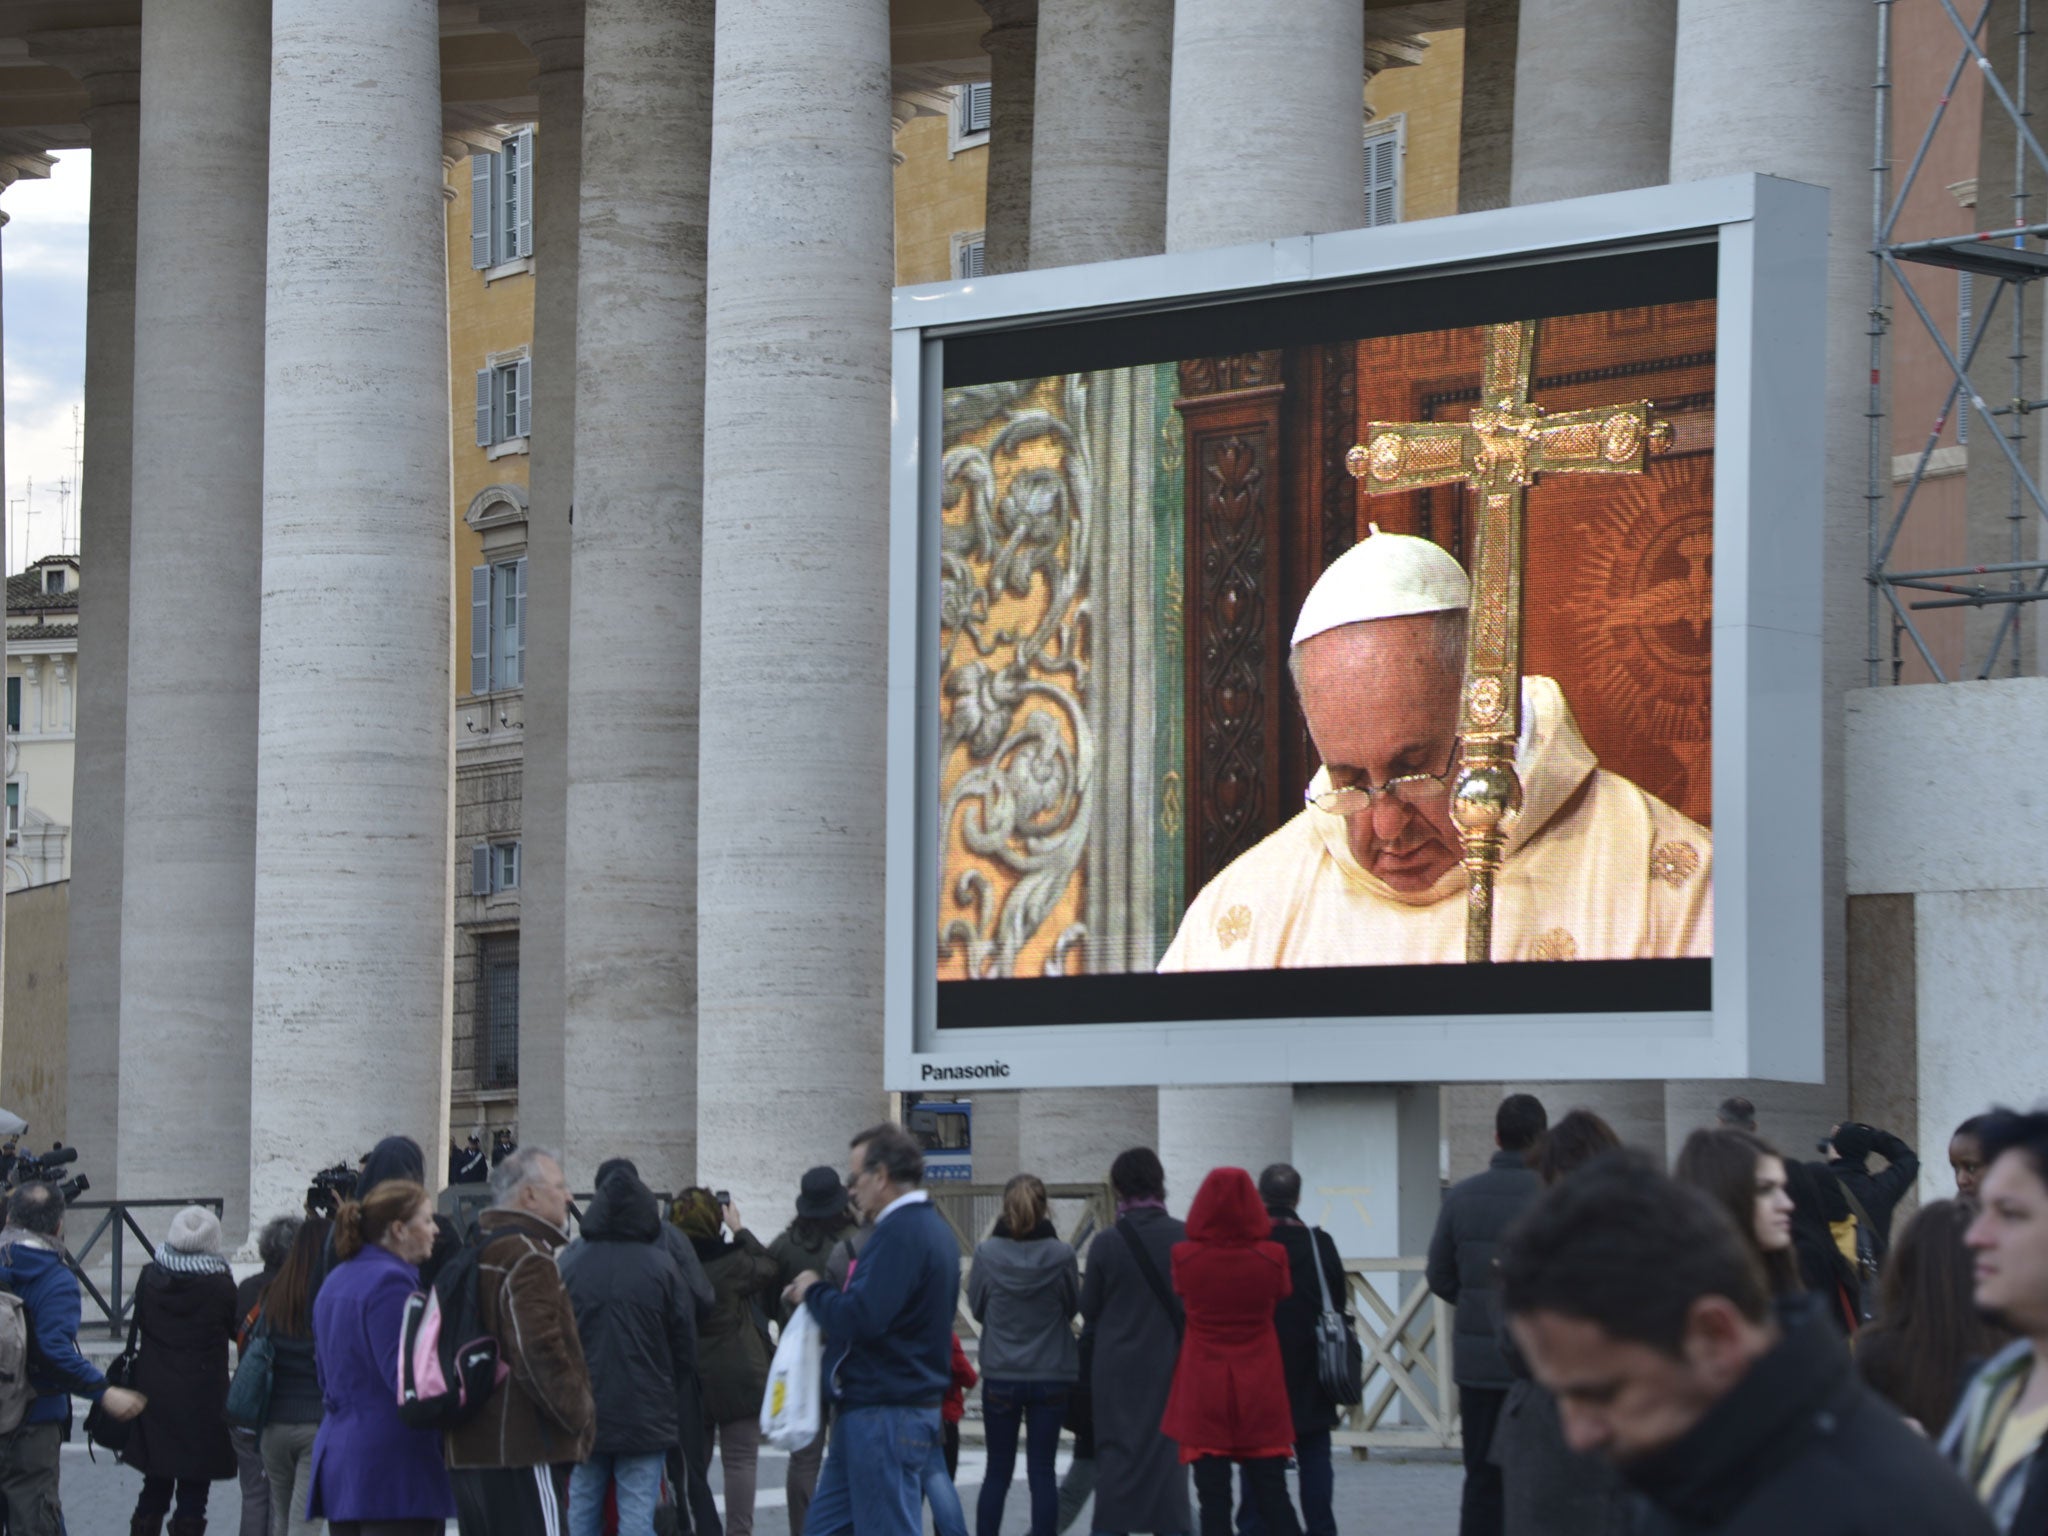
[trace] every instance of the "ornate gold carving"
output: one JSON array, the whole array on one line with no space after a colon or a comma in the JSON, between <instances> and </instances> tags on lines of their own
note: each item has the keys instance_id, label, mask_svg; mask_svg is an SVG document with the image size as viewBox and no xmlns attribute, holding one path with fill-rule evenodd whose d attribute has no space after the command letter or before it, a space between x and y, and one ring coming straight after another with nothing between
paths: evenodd
<instances>
[{"instance_id":1,"label":"ornate gold carving","mask_svg":"<svg viewBox=\"0 0 2048 1536\"><path fill-rule=\"evenodd\" d=\"M1562 928L1554 928L1537 937L1531 947L1531 959L1541 961L1568 961L1578 958L1578 949L1573 934Z\"/></svg>"},{"instance_id":2,"label":"ornate gold carving","mask_svg":"<svg viewBox=\"0 0 2048 1536\"><path fill-rule=\"evenodd\" d=\"M1691 841L1673 840L1658 844L1653 848L1650 858L1650 872L1652 877L1674 888L1682 888L1699 869L1702 859L1697 848Z\"/></svg>"},{"instance_id":3,"label":"ornate gold carving","mask_svg":"<svg viewBox=\"0 0 2048 1536\"><path fill-rule=\"evenodd\" d=\"M1504 690L1499 677L1483 676L1472 679L1468 686L1467 699L1469 714L1475 724L1490 725L1498 722L1504 710Z\"/></svg>"},{"instance_id":4,"label":"ornate gold carving","mask_svg":"<svg viewBox=\"0 0 2048 1536\"><path fill-rule=\"evenodd\" d=\"M1225 949L1231 948L1238 942L1249 936L1252 926L1253 914L1247 906L1239 904L1229 908L1219 916L1216 926L1218 940Z\"/></svg>"},{"instance_id":5,"label":"ornate gold carving","mask_svg":"<svg viewBox=\"0 0 2048 1536\"><path fill-rule=\"evenodd\" d=\"M1184 815L1182 781L1181 774L1176 770L1169 770L1162 779L1161 792L1160 825L1163 832L1169 836L1177 835L1182 828Z\"/></svg>"}]
</instances>

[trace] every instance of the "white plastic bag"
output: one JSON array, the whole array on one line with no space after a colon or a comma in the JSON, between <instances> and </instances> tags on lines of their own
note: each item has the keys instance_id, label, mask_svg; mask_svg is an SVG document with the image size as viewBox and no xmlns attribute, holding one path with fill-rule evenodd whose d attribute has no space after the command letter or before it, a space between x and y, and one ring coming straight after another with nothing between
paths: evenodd
<instances>
[{"instance_id":1,"label":"white plastic bag","mask_svg":"<svg viewBox=\"0 0 2048 1536\"><path fill-rule=\"evenodd\" d=\"M760 1428L764 1441L776 1448L792 1452L810 1445L821 1431L823 1335L807 1308L798 1306L789 1322L784 1325L770 1370L760 1415Z\"/></svg>"}]
</instances>

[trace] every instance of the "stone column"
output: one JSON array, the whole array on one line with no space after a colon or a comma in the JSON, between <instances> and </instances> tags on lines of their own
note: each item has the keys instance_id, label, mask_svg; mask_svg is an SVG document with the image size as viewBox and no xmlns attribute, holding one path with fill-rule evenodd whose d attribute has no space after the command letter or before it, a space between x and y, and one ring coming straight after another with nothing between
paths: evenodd
<instances>
[{"instance_id":1,"label":"stone column","mask_svg":"<svg viewBox=\"0 0 2048 1536\"><path fill-rule=\"evenodd\" d=\"M1510 198L1514 109L1517 92L1517 61L1520 0L1467 0L1459 165L1459 212L1472 212L1505 206Z\"/></svg>"},{"instance_id":2,"label":"stone column","mask_svg":"<svg viewBox=\"0 0 2048 1536\"><path fill-rule=\"evenodd\" d=\"M1166 240L1168 250L1184 250L1350 228L1363 223L1363 9L1353 0L1292 0L1284 6L1247 5L1241 0L1175 0Z\"/></svg>"},{"instance_id":3,"label":"stone column","mask_svg":"<svg viewBox=\"0 0 2048 1536\"><path fill-rule=\"evenodd\" d=\"M565 1144L565 891L572 508L574 492L579 257L583 102L583 0L488 0L479 18L518 37L539 59L534 201L533 427L528 468L527 596L521 817L519 1050L521 1135L532 1143L560 1148Z\"/></svg>"},{"instance_id":4,"label":"stone column","mask_svg":"<svg viewBox=\"0 0 2048 1536\"><path fill-rule=\"evenodd\" d=\"M1032 264L1029 251L1036 135L1035 112L1037 29L1041 0L980 0L992 23L982 40L991 65L991 124L986 161L986 208L984 222L984 267L990 273L1018 271Z\"/></svg>"},{"instance_id":5,"label":"stone column","mask_svg":"<svg viewBox=\"0 0 2048 1536\"><path fill-rule=\"evenodd\" d=\"M173 24L147 27L142 38L142 116L135 319L132 540L137 580L130 600L129 729L148 757L128 787L122 887L121 1014L134 1024L121 1037L119 1188L130 1199L222 1192L230 1234L247 1226L251 945L253 925L259 640L262 557L264 293L270 66L268 0L190 0Z\"/></svg>"},{"instance_id":6,"label":"stone column","mask_svg":"<svg viewBox=\"0 0 2048 1536\"><path fill-rule=\"evenodd\" d=\"M1031 266L1055 266L1157 253L1166 247L1167 150L1175 29L1174 0L1040 0L1038 100L1032 169Z\"/></svg>"},{"instance_id":7,"label":"stone column","mask_svg":"<svg viewBox=\"0 0 2048 1536\"><path fill-rule=\"evenodd\" d=\"M1167 249L1177 251L1355 227L1363 223L1363 12L1354 0L1301 0L1284 8L1246 6L1233 0L1177 0L1174 23L1166 231ZM1160 1089L1158 1139L1173 1204L1184 1207L1209 1167L1230 1163L1251 1169L1291 1156L1294 1139L1292 1090L1282 1087Z\"/></svg>"},{"instance_id":8,"label":"stone column","mask_svg":"<svg viewBox=\"0 0 2048 1536\"><path fill-rule=\"evenodd\" d=\"M253 984L251 1208L263 1213L296 1207L310 1169L392 1132L409 1134L426 1149L433 1183L446 1139L450 1038L452 898L451 556L445 217L440 168L439 14L434 0L274 0L266 317L260 720Z\"/></svg>"},{"instance_id":9,"label":"stone column","mask_svg":"<svg viewBox=\"0 0 2048 1536\"><path fill-rule=\"evenodd\" d=\"M1522 0L1513 98L1512 201L1522 205L1663 183L1669 165L1673 59L1678 0Z\"/></svg>"},{"instance_id":10,"label":"stone column","mask_svg":"<svg viewBox=\"0 0 2048 1536\"><path fill-rule=\"evenodd\" d=\"M1158 253L1165 245L1168 125L1174 30L1173 0L1039 0L1038 124L1032 154L1030 266L1060 266ZM1101 1181L1118 1151L1158 1140L1158 1093L1149 1087L1024 1092L1019 1099L1018 1166L1051 1182ZM987 1181L977 1157L977 1180Z\"/></svg>"},{"instance_id":11,"label":"stone column","mask_svg":"<svg viewBox=\"0 0 2048 1536\"><path fill-rule=\"evenodd\" d=\"M696 1105L698 652L702 486L704 228L711 127L711 0L588 0L577 331L574 569L570 616L565 944L566 1146L572 1177L589 1178L604 1155L631 1155L656 1183L694 1174Z\"/></svg>"},{"instance_id":12,"label":"stone column","mask_svg":"<svg viewBox=\"0 0 2048 1536\"><path fill-rule=\"evenodd\" d=\"M885 1111L880 1081L884 863L886 522L892 257L887 0L755 0L718 7L707 281L699 897L698 1168L762 1212L786 1209L804 1167L843 1162L847 1138ZM808 129L792 136L788 116L800 105Z\"/></svg>"},{"instance_id":13,"label":"stone column","mask_svg":"<svg viewBox=\"0 0 2048 1536\"><path fill-rule=\"evenodd\" d=\"M1843 692L1863 685L1866 641L1865 560L1867 423L1871 117L1870 88L1875 69L1875 10L1860 0L1680 0L1671 146L1671 181L1678 182L1751 170L1825 186L1831 189L1825 449L1827 498L1823 513L1823 860L1825 903L1826 1086L1672 1082L1666 1091L1670 1141L1711 1120L1712 1105L1731 1092L1754 1099L1763 1131L1795 1153L1846 1104L1843 771Z\"/></svg>"},{"instance_id":14,"label":"stone column","mask_svg":"<svg viewBox=\"0 0 2048 1536\"><path fill-rule=\"evenodd\" d=\"M90 98L86 119L93 151L89 235L83 490L80 507L80 691L74 773L73 848L68 937L68 1000L67 1135L87 1147L94 1166L115 1182L120 1161L121 970L129 636L131 427L133 406L140 28L104 27L32 36L33 52L81 77Z\"/></svg>"}]
</instances>

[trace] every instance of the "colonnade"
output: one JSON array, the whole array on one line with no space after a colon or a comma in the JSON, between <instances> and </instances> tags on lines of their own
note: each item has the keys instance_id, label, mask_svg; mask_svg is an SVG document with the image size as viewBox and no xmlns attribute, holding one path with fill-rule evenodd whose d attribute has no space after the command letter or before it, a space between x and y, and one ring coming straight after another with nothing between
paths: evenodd
<instances>
[{"instance_id":1,"label":"colonnade","mask_svg":"<svg viewBox=\"0 0 2048 1536\"><path fill-rule=\"evenodd\" d=\"M93 96L94 197L83 683L77 849L73 898L71 1127L130 1197L221 1187L236 1219L290 1205L329 1136L446 1135L452 900L449 453L439 7L431 0L191 0L172 31L148 8L137 38L63 35ZM619 1149L780 1209L801 1171L880 1113L888 294L892 278L891 19L888 0L480 0L478 18L521 39L539 60L536 265L522 884L522 1137L566 1144L574 1176ZM994 98L987 237L992 271L1337 230L1361 222L1368 11L1356 0L985 0ZM1545 198L1753 168L1836 189L1829 483L1848 487L1860 429L1856 214L1867 180L1868 7L1854 0L1521 0L1472 0L1467 204ZM1054 1178L1098 1172L1111 1145L1156 1135L1177 1184L1219 1160L1256 1165L1294 1150L1297 1106L1285 1088L1024 1096L1018 1153ZM1829 688L1853 682L1860 604L1850 495L1829 506ZM1840 1043L1840 925L1830 947L1831 1040ZM1831 891L1840 910L1840 829L1830 826Z\"/></svg>"}]
</instances>

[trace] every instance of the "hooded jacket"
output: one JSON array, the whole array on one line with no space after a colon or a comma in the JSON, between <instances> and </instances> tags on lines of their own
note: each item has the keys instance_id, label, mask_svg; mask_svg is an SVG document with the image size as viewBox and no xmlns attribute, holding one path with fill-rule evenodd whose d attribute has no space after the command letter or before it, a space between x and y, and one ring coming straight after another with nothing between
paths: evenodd
<instances>
[{"instance_id":1,"label":"hooded jacket","mask_svg":"<svg viewBox=\"0 0 2048 1536\"><path fill-rule=\"evenodd\" d=\"M77 1278L66 1265L60 1240L16 1226L0 1231L0 1282L23 1301L31 1336L28 1375L36 1394L23 1419L26 1424L69 1423L72 1393L98 1400L108 1385L101 1371L80 1352L76 1338L81 1320L81 1301Z\"/></svg>"},{"instance_id":2,"label":"hooded jacket","mask_svg":"<svg viewBox=\"0 0 2048 1536\"><path fill-rule=\"evenodd\" d=\"M759 1415L773 1352L765 1331L765 1308L775 1302L778 1290L778 1266L752 1233L742 1228L729 1243L714 1241L697 1245L697 1253L715 1296L715 1304L702 1326L698 1357L707 1417L713 1422L723 1424L755 1419Z\"/></svg>"},{"instance_id":3,"label":"hooded jacket","mask_svg":"<svg viewBox=\"0 0 2048 1536\"><path fill-rule=\"evenodd\" d=\"M1822 1319L1819 1299L1803 1298L1783 1309L1784 1336L1691 1430L1663 1449L1622 1469L1642 1501L1636 1531L1642 1536L1991 1536L1995 1528L1971 1492L1946 1465L1936 1448L1856 1378L1840 1336Z\"/></svg>"},{"instance_id":4,"label":"hooded jacket","mask_svg":"<svg viewBox=\"0 0 2048 1536\"><path fill-rule=\"evenodd\" d=\"M595 1452L610 1455L637 1455L663 1451L679 1441L677 1390L690 1373L693 1302L661 1239L663 1225L655 1197L636 1176L616 1170L601 1183L582 1219L582 1241L567 1249L560 1264L589 1373L596 1409Z\"/></svg>"},{"instance_id":5,"label":"hooded jacket","mask_svg":"<svg viewBox=\"0 0 2048 1536\"><path fill-rule=\"evenodd\" d=\"M1246 1459L1291 1455L1294 1427L1275 1321L1276 1306L1292 1292L1291 1265L1285 1249L1270 1240L1271 1222L1248 1172L1237 1168L1216 1168L1207 1175L1190 1209L1186 1239L1172 1251L1172 1284L1186 1308L1186 1331L1162 1425L1163 1432L1179 1443L1183 1462L1209 1455Z\"/></svg>"},{"instance_id":6,"label":"hooded jacket","mask_svg":"<svg viewBox=\"0 0 2048 1536\"><path fill-rule=\"evenodd\" d=\"M1079 1311L1080 1283L1076 1256L1069 1245L1058 1239L1050 1223L1042 1221L1034 1231L1017 1238L1003 1222L976 1248L968 1281L970 1311L983 1326L980 1344L980 1370L993 1381L1077 1382L1079 1375L1079 1349L1072 1323Z\"/></svg>"},{"instance_id":7,"label":"hooded jacket","mask_svg":"<svg viewBox=\"0 0 2048 1536\"><path fill-rule=\"evenodd\" d=\"M501 1360L510 1372L473 1418L446 1435L446 1458L449 1468L513 1468L582 1461L591 1451L596 1423L591 1382L572 1307L555 1260L565 1235L528 1211L493 1208L479 1216L479 1308L483 1327L499 1341Z\"/></svg>"}]
</instances>

